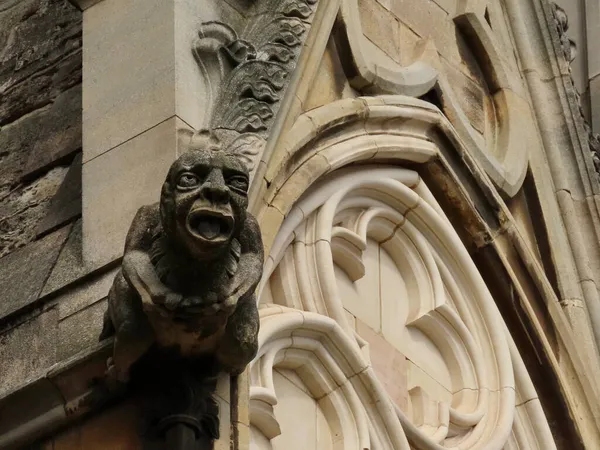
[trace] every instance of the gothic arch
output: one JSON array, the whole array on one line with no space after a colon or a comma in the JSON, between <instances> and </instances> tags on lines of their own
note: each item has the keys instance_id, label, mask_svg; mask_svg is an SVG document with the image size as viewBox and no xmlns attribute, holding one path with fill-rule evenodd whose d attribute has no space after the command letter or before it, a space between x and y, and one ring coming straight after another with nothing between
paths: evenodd
<instances>
[{"instance_id":1,"label":"gothic arch","mask_svg":"<svg viewBox=\"0 0 600 450\"><path fill-rule=\"evenodd\" d=\"M347 448L408 448L406 436L415 448L434 449L554 448L554 442L528 373L491 296L469 254L418 172L381 162L423 164L439 157L440 131L453 143L460 143L451 127L432 105L413 99L392 96L346 100L306 113L290 135L300 137L280 155L271 185L269 204L285 214L269 248L269 257L260 291L263 305L261 348L252 368L251 423L270 439L278 432L272 408L277 402L271 379L273 368L279 364L300 371L314 398L322 398L324 386L352 386L351 392L357 393L363 413L356 409L356 396L343 389L333 389L344 407L357 434L346 439ZM347 295L340 295L340 270L351 284L364 278L374 264L366 255L373 244L387 257L397 280L398 296L369 302L368 309L378 309L380 322L370 323L368 315L360 317L403 354L410 353L410 346L420 338L436 355L449 396L432 399L415 385L411 390L408 409L392 402L368 354L369 345L347 320L347 310L360 316L361 302L349 303ZM368 159L371 164L347 166ZM363 380L359 388L349 380ZM330 423L339 423L340 419L329 418ZM325 384L315 387L314 379ZM395 414L389 417L390 403Z\"/></svg>"}]
</instances>

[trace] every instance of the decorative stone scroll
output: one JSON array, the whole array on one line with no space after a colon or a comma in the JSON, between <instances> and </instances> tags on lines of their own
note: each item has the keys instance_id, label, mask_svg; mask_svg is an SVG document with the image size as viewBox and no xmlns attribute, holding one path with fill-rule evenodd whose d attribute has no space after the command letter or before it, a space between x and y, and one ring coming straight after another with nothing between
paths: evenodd
<instances>
[{"instance_id":1,"label":"decorative stone scroll","mask_svg":"<svg viewBox=\"0 0 600 450\"><path fill-rule=\"evenodd\" d=\"M309 30L317 0L268 0L258 3L244 31L239 35L227 24L215 21L203 23L198 31L198 37L194 43L192 49L199 66L207 81L209 93L208 106L210 110L210 129L222 131L235 146L250 150L253 157L260 153L267 139L269 129L277 113L282 98Z\"/></svg>"},{"instance_id":2,"label":"decorative stone scroll","mask_svg":"<svg viewBox=\"0 0 600 450\"><path fill-rule=\"evenodd\" d=\"M234 148L225 147L215 134L201 132L190 134L185 153L172 164L162 189L160 202L140 208L133 221L127 237L122 266L109 293L109 304L101 340L115 334L114 351L107 374L110 382L117 387L130 382L140 399L146 423L146 440L165 444L163 448L176 449L211 448L211 440L218 438L218 408L212 397L219 371L240 374L256 354L259 322L254 292L262 274L263 250L260 230L254 217L247 212L249 175L245 157Z\"/></svg>"}]
</instances>

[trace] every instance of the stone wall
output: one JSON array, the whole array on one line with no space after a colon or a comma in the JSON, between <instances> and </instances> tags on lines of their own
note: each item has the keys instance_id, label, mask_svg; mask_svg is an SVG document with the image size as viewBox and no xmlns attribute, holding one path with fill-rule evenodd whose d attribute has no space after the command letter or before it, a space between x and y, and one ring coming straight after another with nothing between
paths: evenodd
<instances>
[{"instance_id":1,"label":"stone wall","mask_svg":"<svg viewBox=\"0 0 600 450\"><path fill-rule=\"evenodd\" d=\"M0 11L0 258L53 231L80 214L79 197L75 184L79 182L76 154L81 148L81 14L65 0L4 1Z\"/></svg>"},{"instance_id":2,"label":"stone wall","mask_svg":"<svg viewBox=\"0 0 600 450\"><path fill-rule=\"evenodd\" d=\"M78 227L73 225L81 215L81 109L82 29L81 12L66 0L8 0L0 3L0 295L0 359L11 362L0 367L0 384L3 392L36 372L37 367L54 363L56 311L30 311L25 315L19 314L41 296L62 249L72 233L76 233Z\"/></svg>"}]
</instances>

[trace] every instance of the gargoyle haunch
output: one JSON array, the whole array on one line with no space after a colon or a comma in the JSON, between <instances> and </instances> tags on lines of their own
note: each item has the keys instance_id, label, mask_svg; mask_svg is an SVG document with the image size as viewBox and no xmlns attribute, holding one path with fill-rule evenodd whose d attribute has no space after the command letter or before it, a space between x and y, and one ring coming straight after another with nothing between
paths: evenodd
<instances>
[{"instance_id":1,"label":"gargoyle haunch","mask_svg":"<svg viewBox=\"0 0 600 450\"><path fill-rule=\"evenodd\" d=\"M232 373L240 373L256 354L259 321L254 292L262 274L263 249L260 231L255 218L246 211L248 204L249 173L243 157L236 152L228 151L214 134L205 131L192 135L188 150L173 163L163 186L159 203L141 207L134 219L127 236L122 266L109 293L107 313L101 339L116 334L111 372L120 381L127 381L131 366L155 344L160 348L175 349L183 358L213 355L221 370Z\"/></svg>"}]
</instances>

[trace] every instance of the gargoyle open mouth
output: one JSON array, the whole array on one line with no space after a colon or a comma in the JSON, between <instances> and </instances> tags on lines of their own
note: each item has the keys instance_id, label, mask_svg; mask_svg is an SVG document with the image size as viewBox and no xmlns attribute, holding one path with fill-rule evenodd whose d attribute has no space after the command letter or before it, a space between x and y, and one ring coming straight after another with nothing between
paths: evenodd
<instances>
[{"instance_id":1,"label":"gargoyle open mouth","mask_svg":"<svg viewBox=\"0 0 600 450\"><path fill-rule=\"evenodd\" d=\"M187 224L188 230L194 235L199 237L206 241L219 242L226 240L230 237L233 231L234 224L234 220L232 216L217 211L206 209L198 209L188 213Z\"/></svg>"}]
</instances>

